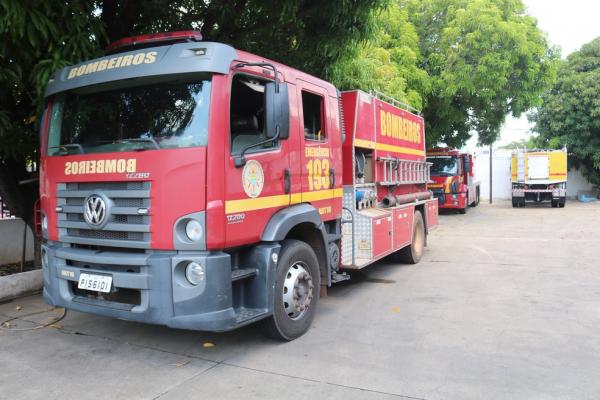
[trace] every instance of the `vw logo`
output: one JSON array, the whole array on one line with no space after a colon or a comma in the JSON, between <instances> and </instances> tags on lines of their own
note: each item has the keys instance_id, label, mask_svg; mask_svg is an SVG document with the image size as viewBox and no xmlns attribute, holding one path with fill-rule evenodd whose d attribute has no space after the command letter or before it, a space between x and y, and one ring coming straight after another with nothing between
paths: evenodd
<instances>
[{"instance_id":1,"label":"vw logo","mask_svg":"<svg viewBox=\"0 0 600 400\"><path fill-rule=\"evenodd\" d=\"M96 194L92 194L85 199L84 206L84 218L87 223L92 226L97 227L101 226L105 221L107 217L107 205L105 200L101 196Z\"/></svg>"}]
</instances>

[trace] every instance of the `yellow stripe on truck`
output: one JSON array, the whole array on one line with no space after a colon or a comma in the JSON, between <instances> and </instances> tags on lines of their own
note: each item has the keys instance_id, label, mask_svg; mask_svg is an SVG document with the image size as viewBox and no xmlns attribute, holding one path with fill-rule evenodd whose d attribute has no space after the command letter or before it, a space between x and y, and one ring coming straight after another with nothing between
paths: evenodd
<instances>
[{"instance_id":1,"label":"yellow stripe on truck","mask_svg":"<svg viewBox=\"0 0 600 400\"><path fill-rule=\"evenodd\" d=\"M284 195L269 196L236 200L225 201L225 210L226 214L245 212L264 209L285 206L289 204L298 204L304 202L310 202L337 198L341 198L343 193L343 188L330 189L317 191L302 192Z\"/></svg>"},{"instance_id":2,"label":"yellow stripe on truck","mask_svg":"<svg viewBox=\"0 0 600 400\"><path fill-rule=\"evenodd\" d=\"M425 152L422 150L392 145L382 143L378 143L371 141L360 139L355 139L354 142L355 146L364 148L375 149L382 151L388 151L398 153L408 154L420 156L424 156Z\"/></svg>"}]
</instances>

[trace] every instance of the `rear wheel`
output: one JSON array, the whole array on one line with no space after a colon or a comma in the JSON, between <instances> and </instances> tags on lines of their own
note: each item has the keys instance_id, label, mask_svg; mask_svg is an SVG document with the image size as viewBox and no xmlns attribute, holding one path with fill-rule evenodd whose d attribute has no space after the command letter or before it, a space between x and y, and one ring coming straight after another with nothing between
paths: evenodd
<instances>
[{"instance_id":1,"label":"rear wheel","mask_svg":"<svg viewBox=\"0 0 600 400\"><path fill-rule=\"evenodd\" d=\"M465 213L466 215L467 209L466 205L464 208L458 209L458 211L459 213L464 215Z\"/></svg>"},{"instance_id":2,"label":"rear wheel","mask_svg":"<svg viewBox=\"0 0 600 400\"><path fill-rule=\"evenodd\" d=\"M476 190L475 200L471 205L471 206L476 208L480 201L480 191L478 186Z\"/></svg>"},{"instance_id":3,"label":"rear wheel","mask_svg":"<svg viewBox=\"0 0 600 400\"><path fill-rule=\"evenodd\" d=\"M320 281L320 274L318 261L314 251L307 243L297 240L285 240L282 245L277 266L273 308L273 315L264 321L264 331L267 336L282 341L290 341L307 332L314 318L319 297Z\"/></svg>"},{"instance_id":4,"label":"rear wheel","mask_svg":"<svg viewBox=\"0 0 600 400\"><path fill-rule=\"evenodd\" d=\"M565 198L561 198L558 203L558 205L560 208L564 208L566 203L566 199Z\"/></svg>"},{"instance_id":5,"label":"rear wheel","mask_svg":"<svg viewBox=\"0 0 600 400\"><path fill-rule=\"evenodd\" d=\"M414 217L412 237L412 244L398 251L398 261L411 264L417 264L423 255L425 243L425 230L423 217L420 211L415 211Z\"/></svg>"}]
</instances>

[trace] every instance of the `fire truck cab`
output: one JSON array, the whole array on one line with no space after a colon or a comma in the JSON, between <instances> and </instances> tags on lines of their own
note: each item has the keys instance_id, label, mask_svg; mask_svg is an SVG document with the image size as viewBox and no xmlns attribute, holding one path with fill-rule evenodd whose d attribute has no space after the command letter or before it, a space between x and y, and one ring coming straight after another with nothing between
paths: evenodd
<instances>
[{"instance_id":1,"label":"fire truck cab","mask_svg":"<svg viewBox=\"0 0 600 400\"><path fill-rule=\"evenodd\" d=\"M480 182L475 180L473 170L473 155L459 150L446 148L434 148L427 150L427 161L432 163L431 170L431 176L432 182L427 186L439 201L439 207L445 209L457 209L461 214L465 214L468 206L474 207L479 204L480 196Z\"/></svg>"},{"instance_id":2,"label":"fire truck cab","mask_svg":"<svg viewBox=\"0 0 600 400\"><path fill-rule=\"evenodd\" d=\"M437 225L437 203L425 189L429 171L425 161L423 119L361 92L340 93L332 84L276 62L218 43L204 42L196 31L131 37L112 44L106 56L59 70L47 86L42 141L40 198L43 237L44 298L49 304L101 315L185 329L225 331L263 320L268 336L289 341L309 330L322 288L347 277L341 270L361 268L399 250L406 262L419 262L428 231ZM411 175L396 176L403 152L407 152ZM367 119L357 107L370 109ZM388 114L375 122L381 108ZM381 137L380 124L390 124Z\"/></svg>"}]
</instances>

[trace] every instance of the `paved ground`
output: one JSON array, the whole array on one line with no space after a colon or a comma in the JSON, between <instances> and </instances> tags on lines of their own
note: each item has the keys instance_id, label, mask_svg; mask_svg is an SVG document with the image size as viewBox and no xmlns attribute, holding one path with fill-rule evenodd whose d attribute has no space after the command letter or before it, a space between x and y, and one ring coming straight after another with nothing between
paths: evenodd
<instances>
[{"instance_id":1,"label":"paved ground","mask_svg":"<svg viewBox=\"0 0 600 400\"><path fill-rule=\"evenodd\" d=\"M344 399L596 399L600 397L600 266L598 262L600 205L569 202L566 209L537 208L513 209L505 202L492 206L483 204L464 215L444 215L421 264L414 267L381 262L347 283L330 290L329 297L323 300L311 332L292 343L275 343L263 338L256 326L223 335L173 330L70 312L58 326L30 331L0 331L0 397L4 399L221 399L279 398ZM0 319L45 309L39 295L0 305ZM12 328L28 328L49 320L50 312L15 320ZM212 342L216 346L205 349L204 342Z\"/></svg>"}]
</instances>

